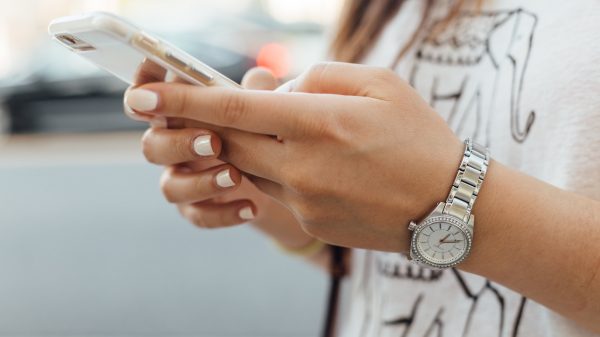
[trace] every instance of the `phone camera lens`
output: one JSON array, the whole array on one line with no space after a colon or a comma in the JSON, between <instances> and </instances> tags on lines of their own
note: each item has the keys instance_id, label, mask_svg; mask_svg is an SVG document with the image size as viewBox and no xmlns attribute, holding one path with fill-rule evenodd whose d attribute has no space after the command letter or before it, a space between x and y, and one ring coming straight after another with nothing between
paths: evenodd
<instances>
[{"instance_id":1,"label":"phone camera lens","mask_svg":"<svg viewBox=\"0 0 600 337\"><path fill-rule=\"evenodd\" d=\"M73 37L69 35L61 35L57 37L62 41L70 45L75 45L77 44L77 40Z\"/></svg>"},{"instance_id":2,"label":"phone camera lens","mask_svg":"<svg viewBox=\"0 0 600 337\"><path fill-rule=\"evenodd\" d=\"M81 51L87 51L95 49L93 46L79 39L74 36L67 34L60 34L62 35L57 35L56 38L69 47L76 50Z\"/></svg>"}]
</instances>

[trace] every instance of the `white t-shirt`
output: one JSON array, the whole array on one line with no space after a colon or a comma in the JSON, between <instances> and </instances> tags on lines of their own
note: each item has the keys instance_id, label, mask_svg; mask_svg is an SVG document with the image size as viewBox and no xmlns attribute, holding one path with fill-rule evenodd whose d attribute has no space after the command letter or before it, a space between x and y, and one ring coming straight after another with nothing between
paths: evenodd
<instances>
[{"instance_id":1,"label":"white t-shirt","mask_svg":"<svg viewBox=\"0 0 600 337\"><path fill-rule=\"evenodd\" d=\"M571 190L600 200L600 0L487 0L480 12L466 10L433 42L418 42L396 68L397 73L409 81L447 121L461 139L471 135L477 141L488 146L494 159L564 189ZM412 266L401 254L353 250L352 275L344 286L338 323L338 337L429 337L496 337L598 336L533 301L497 283L479 276L454 269L438 271ZM388 25L363 63L389 67L399 50L415 30L421 18L423 0L408 0ZM448 0L436 0L433 19L443 16L447 10ZM477 249L477 223L473 250ZM565 218L565 226L577 226Z\"/></svg>"}]
</instances>

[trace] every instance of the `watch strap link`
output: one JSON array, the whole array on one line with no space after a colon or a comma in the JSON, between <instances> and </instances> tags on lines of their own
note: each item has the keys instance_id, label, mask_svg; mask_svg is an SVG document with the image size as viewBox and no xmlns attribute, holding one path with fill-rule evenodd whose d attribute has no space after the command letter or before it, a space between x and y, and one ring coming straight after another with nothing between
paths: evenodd
<instances>
[{"instance_id":1,"label":"watch strap link","mask_svg":"<svg viewBox=\"0 0 600 337\"><path fill-rule=\"evenodd\" d=\"M488 168L490 156L489 150L485 147L473 142L471 138L465 139L465 148L464 155L457 174L444 207L443 213L452 215L460 219L465 222L468 222L470 215Z\"/></svg>"}]
</instances>

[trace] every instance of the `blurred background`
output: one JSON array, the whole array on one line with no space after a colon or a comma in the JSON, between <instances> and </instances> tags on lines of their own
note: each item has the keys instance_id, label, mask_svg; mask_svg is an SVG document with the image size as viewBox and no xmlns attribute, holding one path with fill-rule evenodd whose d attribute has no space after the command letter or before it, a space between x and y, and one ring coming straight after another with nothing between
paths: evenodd
<instances>
[{"instance_id":1,"label":"blurred background","mask_svg":"<svg viewBox=\"0 0 600 337\"><path fill-rule=\"evenodd\" d=\"M134 335L175 336L317 336L320 327L325 301L327 279L317 270L296 259L280 254L269 241L246 226L214 231L200 231L182 220L174 208L163 201L157 184L161 169L145 163L140 153L139 138L147 125L129 120L122 114L122 94L126 85L50 40L47 33L48 22L56 17L98 10L121 14L139 26L167 40L238 82L248 68L258 65L268 67L283 80L294 76L312 63L326 58L327 37L341 7L341 0L234 0L202 1L180 0L0 0L0 336L117 336Z\"/></svg>"}]
</instances>

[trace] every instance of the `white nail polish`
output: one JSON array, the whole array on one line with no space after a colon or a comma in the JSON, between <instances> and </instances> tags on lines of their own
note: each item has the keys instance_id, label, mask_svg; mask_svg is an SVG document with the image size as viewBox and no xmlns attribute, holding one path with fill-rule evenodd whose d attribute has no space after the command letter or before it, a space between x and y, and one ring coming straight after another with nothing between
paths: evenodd
<instances>
[{"instance_id":1,"label":"white nail polish","mask_svg":"<svg viewBox=\"0 0 600 337\"><path fill-rule=\"evenodd\" d=\"M126 104L131 108L137 111L151 111L157 108L158 100L158 95L152 91L141 89L133 89L126 94L125 100Z\"/></svg>"},{"instance_id":2,"label":"white nail polish","mask_svg":"<svg viewBox=\"0 0 600 337\"><path fill-rule=\"evenodd\" d=\"M232 179L230 175L230 171L231 170L227 169L218 173L216 177L216 181L218 186L225 188L231 187L235 185L235 183Z\"/></svg>"},{"instance_id":3,"label":"white nail polish","mask_svg":"<svg viewBox=\"0 0 600 337\"><path fill-rule=\"evenodd\" d=\"M238 214L241 219L246 220L251 220L255 218L255 216L251 207L249 206L248 206L239 210Z\"/></svg>"},{"instance_id":4,"label":"white nail polish","mask_svg":"<svg viewBox=\"0 0 600 337\"><path fill-rule=\"evenodd\" d=\"M195 138L193 144L194 151L199 155L202 156L211 156L215 154L215 153L212 147L211 136L212 135L202 135Z\"/></svg>"},{"instance_id":5,"label":"white nail polish","mask_svg":"<svg viewBox=\"0 0 600 337\"><path fill-rule=\"evenodd\" d=\"M123 106L124 112L128 117L136 121L147 122L152 118L146 114L137 113L137 112L131 109L125 101L125 97Z\"/></svg>"}]
</instances>

